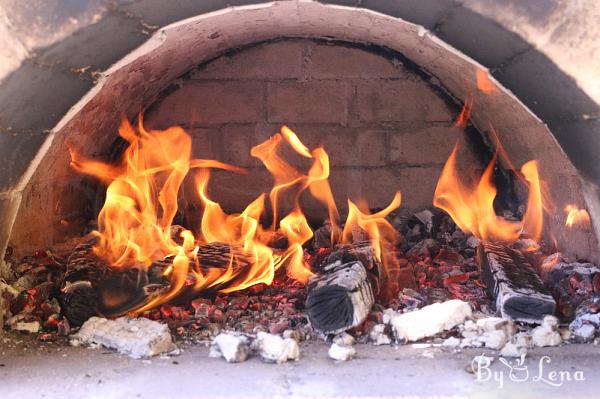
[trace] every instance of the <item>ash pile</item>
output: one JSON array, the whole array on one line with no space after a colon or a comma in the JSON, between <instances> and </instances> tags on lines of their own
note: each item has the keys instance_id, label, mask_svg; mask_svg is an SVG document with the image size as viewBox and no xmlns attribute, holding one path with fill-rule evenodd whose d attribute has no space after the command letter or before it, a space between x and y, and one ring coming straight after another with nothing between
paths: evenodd
<instances>
[{"instance_id":1,"label":"ash pile","mask_svg":"<svg viewBox=\"0 0 600 399\"><path fill-rule=\"evenodd\" d=\"M327 355L336 361L345 361L361 355L356 344L397 345L419 342L453 351L471 347L482 347L498 351L501 356L521 356L532 348L582 342L595 342L600 326L600 268L590 263L570 261L543 244L531 252L531 240L522 239L510 245L483 242L462 232L444 212L433 209L405 216L398 213L388 216L388 221L401 235L391 248L386 248L386 261L382 261L366 236L357 231L352 243L331 246L331 225L323 224L304 248L304 256L315 274L305 286L278 272L272 285L259 284L243 290L224 294L214 290L199 297L185 298L142 312L135 318L105 312L95 290L104 266L96 258L89 256L91 245L87 237L16 260L8 251L6 261L13 273L0 281L0 320L4 329L13 334L35 334L39 340L110 348L136 358L175 353L182 348L197 344L210 346L210 356L223 358L228 362L240 362L255 356L276 364L299 359L303 341L325 340L331 344ZM116 277L135 285L122 301L134 303L164 283L158 274L147 273L143 277L124 274Z\"/></svg>"}]
</instances>

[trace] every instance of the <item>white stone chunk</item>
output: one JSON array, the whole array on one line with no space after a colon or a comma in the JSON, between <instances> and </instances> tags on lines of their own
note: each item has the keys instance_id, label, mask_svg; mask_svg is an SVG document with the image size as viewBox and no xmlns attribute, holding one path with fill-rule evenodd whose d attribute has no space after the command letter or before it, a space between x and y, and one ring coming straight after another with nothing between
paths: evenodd
<instances>
[{"instance_id":1,"label":"white stone chunk","mask_svg":"<svg viewBox=\"0 0 600 399\"><path fill-rule=\"evenodd\" d=\"M397 340L416 341L426 337L431 337L445 330L448 330L464 322L473 315L470 306L467 302L456 300L450 300L445 302L432 304L411 312L403 313L397 313L392 317L390 322Z\"/></svg>"},{"instance_id":2,"label":"white stone chunk","mask_svg":"<svg viewBox=\"0 0 600 399\"><path fill-rule=\"evenodd\" d=\"M75 346L83 344L94 346L100 345L135 358L149 357L173 351L177 349L173 342L167 325L144 318L135 318L123 317L113 320L97 317L92 317L84 323L79 332L71 337L71 344Z\"/></svg>"},{"instance_id":3,"label":"white stone chunk","mask_svg":"<svg viewBox=\"0 0 600 399\"><path fill-rule=\"evenodd\" d=\"M271 334L264 332L258 332L255 344L263 360L280 364L281 363L291 360L298 360L300 355L299 348L297 341L291 338L282 338L278 335Z\"/></svg>"},{"instance_id":4,"label":"white stone chunk","mask_svg":"<svg viewBox=\"0 0 600 399\"><path fill-rule=\"evenodd\" d=\"M548 315L544 317L542 324L534 329L531 334L533 342L535 346L543 347L550 346L556 346L562 343L562 338L560 334L557 330L558 324L558 320L555 316Z\"/></svg>"},{"instance_id":5,"label":"white stone chunk","mask_svg":"<svg viewBox=\"0 0 600 399\"><path fill-rule=\"evenodd\" d=\"M333 342L339 345L351 346L355 344L355 340L354 337L346 332L337 335L333 338Z\"/></svg>"},{"instance_id":6,"label":"white stone chunk","mask_svg":"<svg viewBox=\"0 0 600 399\"><path fill-rule=\"evenodd\" d=\"M519 357L523 354L526 354L527 350L525 348L521 347L518 346L514 343L509 342L504 346L500 352L500 355L504 357Z\"/></svg>"},{"instance_id":7,"label":"white stone chunk","mask_svg":"<svg viewBox=\"0 0 600 399\"><path fill-rule=\"evenodd\" d=\"M242 362L246 360L249 352L249 341L247 337L242 335L231 333L221 333L213 339L210 349L209 357L223 357L227 362L232 363Z\"/></svg>"},{"instance_id":8,"label":"white stone chunk","mask_svg":"<svg viewBox=\"0 0 600 399\"><path fill-rule=\"evenodd\" d=\"M351 360L356 354L355 349L351 346L341 345L333 343L329 349L328 353L329 357L335 360L340 361L344 361Z\"/></svg>"},{"instance_id":9,"label":"white stone chunk","mask_svg":"<svg viewBox=\"0 0 600 399\"><path fill-rule=\"evenodd\" d=\"M11 330L16 331L31 333L38 333L40 330L41 326L39 322L37 321L26 322L24 321L19 321L10 325Z\"/></svg>"},{"instance_id":10,"label":"white stone chunk","mask_svg":"<svg viewBox=\"0 0 600 399\"><path fill-rule=\"evenodd\" d=\"M391 344L391 340L389 336L385 332L385 324L376 324L370 332L370 339L373 344L377 346L382 345L387 345Z\"/></svg>"},{"instance_id":11,"label":"white stone chunk","mask_svg":"<svg viewBox=\"0 0 600 399\"><path fill-rule=\"evenodd\" d=\"M485 332L479 337L479 341L487 348L494 349L498 350L504 347L508 340L506 335L503 330L494 330L496 331Z\"/></svg>"}]
</instances>

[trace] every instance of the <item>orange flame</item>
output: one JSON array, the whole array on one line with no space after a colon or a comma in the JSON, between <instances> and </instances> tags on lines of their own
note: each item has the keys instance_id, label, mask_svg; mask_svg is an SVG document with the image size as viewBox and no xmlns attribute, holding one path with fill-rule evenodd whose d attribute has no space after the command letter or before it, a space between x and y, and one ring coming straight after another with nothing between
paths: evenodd
<instances>
[{"instance_id":1,"label":"orange flame","mask_svg":"<svg viewBox=\"0 0 600 399\"><path fill-rule=\"evenodd\" d=\"M455 146L443 169L434 194L434 205L446 211L463 232L470 233L483 240L496 240L510 242L516 241L522 233L526 233L535 240L539 241L542 233L543 211L540 184L536 161L531 161L522 166L521 172L529 185L529 192L527 209L522 221L517 222L508 220L496 215L493 204L497 191L493 183L493 171L497 158L497 154L492 158L476 186L470 187L464 185L459 177L456 165L456 160L458 145Z\"/></svg>"},{"instance_id":2,"label":"orange flame","mask_svg":"<svg viewBox=\"0 0 600 399\"><path fill-rule=\"evenodd\" d=\"M454 127L462 128L466 127L471 117L471 113L473 105L473 97L469 92L465 98L463 106L457 118L454 123Z\"/></svg>"},{"instance_id":3,"label":"orange flame","mask_svg":"<svg viewBox=\"0 0 600 399\"><path fill-rule=\"evenodd\" d=\"M496 87L490 79L488 71L483 69L479 68L476 71L476 80L478 89L484 93L489 94L493 93L496 89Z\"/></svg>"},{"instance_id":4,"label":"orange flame","mask_svg":"<svg viewBox=\"0 0 600 399\"><path fill-rule=\"evenodd\" d=\"M565 225L570 228L577 227L575 226L585 227L590 225L590 216L586 209L580 209L574 205L570 204L565 207L564 211L567 215Z\"/></svg>"},{"instance_id":5,"label":"orange flame","mask_svg":"<svg viewBox=\"0 0 600 399\"><path fill-rule=\"evenodd\" d=\"M105 203L98 217L97 243L93 251L115 267L148 266L156 261L172 256L172 262L163 272L170 281L169 289L156 295L135 311L141 312L176 298L182 291L196 293L209 288L225 292L240 290L260 283L271 284L278 268L285 267L289 276L305 283L312 274L305 260L303 246L314 234L300 208L300 197L305 190L327 207L332 227L332 243L349 242L349 233L339 234L339 216L328 180L330 171L328 155L322 147L310 149L303 144L295 133L286 126L281 127L281 132L251 149L251 155L259 158L274 177L274 184L269 194L273 215L272 228L264 229L260 222L265 210L265 194L261 194L239 214L226 214L218 203L208 196L209 168L217 168L245 174L244 169L212 160L191 159L191 138L181 127L172 127L166 130L145 130L140 116L137 131L124 119L118 132L129 144L120 162L116 166L85 159L71 150L72 167L80 172L91 175L108 184ZM372 215L361 211L349 200L350 210L345 229L355 227L363 230L372 242L377 257L382 259L387 244L395 241L397 233L384 218L401 203L398 192L387 208ZM190 230L182 230L179 240L171 235L171 227L178 208L179 191L188 173L195 168L199 169L196 175L197 194L203 210L200 222L200 233L196 238ZM219 267L202 265L199 251L206 243L228 248L229 258ZM293 151L312 162L307 173L303 173L288 163L278 152L285 142ZM278 209L281 193L295 189L295 200L293 210L279 220ZM267 246L277 232L287 238L287 249L277 251ZM240 264L250 265L241 269Z\"/></svg>"}]
</instances>

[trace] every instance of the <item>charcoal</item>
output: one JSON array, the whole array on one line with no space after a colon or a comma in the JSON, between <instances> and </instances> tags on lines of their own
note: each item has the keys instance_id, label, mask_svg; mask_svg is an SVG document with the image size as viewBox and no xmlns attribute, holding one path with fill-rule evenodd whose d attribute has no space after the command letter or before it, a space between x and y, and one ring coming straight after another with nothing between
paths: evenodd
<instances>
[{"instance_id":1,"label":"charcoal","mask_svg":"<svg viewBox=\"0 0 600 399\"><path fill-rule=\"evenodd\" d=\"M575 262L571 263L563 262L558 253L546 259L542 265L542 277L544 282L550 289L557 302L557 309L559 314L564 318L568 320L572 319L575 315L576 311L581 304L600 292L600 269L592 264Z\"/></svg>"},{"instance_id":2,"label":"charcoal","mask_svg":"<svg viewBox=\"0 0 600 399\"><path fill-rule=\"evenodd\" d=\"M481 278L486 286L488 293L496 303L496 308L504 318L530 323L538 323L542 321L545 315L553 315L556 309L556 303L544 285L539 275L522 253L501 244L494 244L483 241L478 249L478 260L481 270Z\"/></svg>"},{"instance_id":3,"label":"charcoal","mask_svg":"<svg viewBox=\"0 0 600 399\"><path fill-rule=\"evenodd\" d=\"M373 254L372 249L368 243L359 243L346 246L341 246L328 257L324 265L320 267L321 272L313 277L308 282L306 308L308 317L314 329L325 334L335 334L360 325L366 318L374 302L375 293L378 292L377 284L380 266Z\"/></svg>"}]
</instances>

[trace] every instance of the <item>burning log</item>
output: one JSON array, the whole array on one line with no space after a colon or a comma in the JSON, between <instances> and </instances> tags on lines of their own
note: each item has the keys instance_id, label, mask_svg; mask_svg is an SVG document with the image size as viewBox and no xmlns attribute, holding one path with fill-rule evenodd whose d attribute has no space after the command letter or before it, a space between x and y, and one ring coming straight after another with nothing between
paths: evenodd
<instances>
[{"instance_id":1,"label":"burning log","mask_svg":"<svg viewBox=\"0 0 600 399\"><path fill-rule=\"evenodd\" d=\"M477 259L481 270L481 277L487 288L488 294L495 300L497 309L504 318L531 323L540 323L546 315L554 314L556 307L556 302L545 287L540 277L524 255L518 251L501 244L494 244L487 242L482 242L478 249Z\"/></svg>"},{"instance_id":2,"label":"burning log","mask_svg":"<svg viewBox=\"0 0 600 399\"><path fill-rule=\"evenodd\" d=\"M164 273L173 261L169 258L155 262L148 267L111 268L95 255L92 250L94 240L78 245L69 258L62 291L62 298L65 314L73 326L79 326L93 316L113 317L123 315L144 305L157 295L168 291L170 284ZM218 268L224 272L231 267L233 277L204 291L213 293L226 288L243 278L250 272L254 264L253 260L244 253L241 248L231 247L227 244L217 242L200 245L196 255L203 272ZM189 289L179 297L190 299L198 294L192 290L192 283ZM187 279L193 283L194 274L189 274Z\"/></svg>"},{"instance_id":3,"label":"burning log","mask_svg":"<svg viewBox=\"0 0 600 399\"><path fill-rule=\"evenodd\" d=\"M325 334L335 334L360 325L366 318L374 303L374 299L379 287L378 280L381 264L376 258L369 242L361 242L348 245L341 245L328 256L323 263L320 272L309 281L306 306L307 314L312 326L317 330Z\"/></svg>"}]
</instances>

